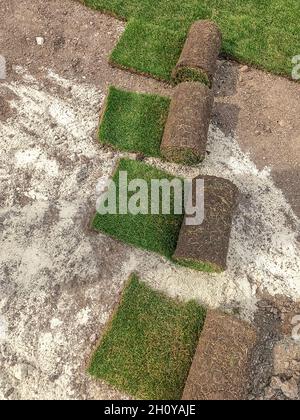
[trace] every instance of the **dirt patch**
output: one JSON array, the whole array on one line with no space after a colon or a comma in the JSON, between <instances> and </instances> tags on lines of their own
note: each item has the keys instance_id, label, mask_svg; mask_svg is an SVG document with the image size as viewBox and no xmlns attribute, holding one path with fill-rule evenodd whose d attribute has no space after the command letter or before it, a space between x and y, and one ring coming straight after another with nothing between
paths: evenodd
<instances>
[{"instance_id":1,"label":"dirt patch","mask_svg":"<svg viewBox=\"0 0 300 420\"><path fill-rule=\"evenodd\" d=\"M267 389L271 381L273 374L273 351L276 344L282 337L280 330L280 314L277 308L268 300L263 300L258 303L258 310L255 315L254 321L257 331L257 340L251 356L249 388L248 391L250 399L254 399L265 398Z\"/></svg>"},{"instance_id":2,"label":"dirt patch","mask_svg":"<svg viewBox=\"0 0 300 420\"><path fill-rule=\"evenodd\" d=\"M258 332L258 339L251 356L251 374L249 384L249 398L254 399L277 400L298 400L300 397L300 351L299 328L299 302L296 303L282 296L271 297L266 295L265 298L258 303L258 311L256 312L254 321Z\"/></svg>"},{"instance_id":3,"label":"dirt patch","mask_svg":"<svg viewBox=\"0 0 300 420\"><path fill-rule=\"evenodd\" d=\"M169 87L158 83L154 80L132 75L117 69L113 69L108 62L108 58L123 32L125 27L125 23L91 10L76 1L68 0L64 2L57 0L49 2L38 0L33 4L31 0L13 1L7 2L0 0L0 17L3 24L0 29L0 52L6 59L8 69L7 75L9 80L14 77L14 72L8 70L13 66L24 66L38 79L43 77L43 67L47 67L65 78L83 82L89 82L102 87L105 92L112 82L124 88L154 92L169 92ZM36 37L42 37L45 42L41 45L37 44ZM80 27L80 33L75 29Z\"/></svg>"},{"instance_id":4,"label":"dirt patch","mask_svg":"<svg viewBox=\"0 0 300 420\"><path fill-rule=\"evenodd\" d=\"M280 77L275 77L267 73L225 61L220 64L214 89L216 94L214 116L213 120L224 133L235 133L238 138L242 150L249 153L251 158L260 170L266 167L270 168L271 174L277 186L282 190L298 217L300 216L300 122L299 118L300 106L300 88L298 84Z\"/></svg>"},{"instance_id":5,"label":"dirt patch","mask_svg":"<svg viewBox=\"0 0 300 420\"><path fill-rule=\"evenodd\" d=\"M188 83L181 83L175 90L172 99L168 117L161 146L161 153L167 160L183 164L195 164L202 161L206 155L206 148L208 136L208 132L213 104L213 94L207 87L198 83L186 82Z\"/></svg>"}]
</instances>

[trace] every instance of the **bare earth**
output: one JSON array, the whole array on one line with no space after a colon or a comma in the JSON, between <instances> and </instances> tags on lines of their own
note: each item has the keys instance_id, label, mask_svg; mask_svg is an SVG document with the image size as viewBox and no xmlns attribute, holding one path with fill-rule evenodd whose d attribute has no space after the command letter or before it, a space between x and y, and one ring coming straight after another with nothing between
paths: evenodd
<instances>
[{"instance_id":1,"label":"bare earth","mask_svg":"<svg viewBox=\"0 0 300 420\"><path fill-rule=\"evenodd\" d=\"M209 153L204 165L191 169L149 160L177 174L193 175L203 173L225 177L234 181L241 191L241 202L235 218L228 261L228 271L221 275L207 275L176 267L160 257L137 250L91 231L89 225L101 183L111 172L119 155L101 147L96 139L99 115L108 86L112 84L133 90L173 95L170 87L152 80L111 68L106 61L124 28L124 23L92 11L74 1L0 0L0 54L7 59L7 79L0 82L0 254L0 399L68 399L127 398L104 384L90 379L86 372L88 360L130 272L138 271L146 282L156 288L183 299L193 298L210 307L225 310L251 322L258 329L259 341L254 353L251 371L250 398L277 399L299 399L300 345L292 336L294 315L300 315L300 168L300 86L290 81L225 61L220 62L215 88L216 100L209 140ZM44 36L44 45L37 45L36 39Z\"/></svg>"}]
</instances>

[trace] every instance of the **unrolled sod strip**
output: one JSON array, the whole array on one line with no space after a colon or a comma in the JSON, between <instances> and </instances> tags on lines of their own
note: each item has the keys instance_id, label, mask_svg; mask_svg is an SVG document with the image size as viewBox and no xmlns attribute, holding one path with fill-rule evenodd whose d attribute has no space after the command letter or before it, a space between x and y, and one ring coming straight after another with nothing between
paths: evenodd
<instances>
[{"instance_id":1,"label":"unrolled sod strip","mask_svg":"<svg viewBox=\"0 0 300 420\"><path fill-rule=\"evenodd\" d=\"M205 157L209 125L211 116L214 98L212 91L205 85L195 82L186 82L178 85L175 90L171 103L168 117L160 150L163 157L170 161L183 164L195 164L202 161Z\"/></svg>"},{"instance_id":2,"label":"unrolled sod strip","mask_svg":"<svg viewBox=\"0 0 300 420\"><path fill-rule=\"evenodd\" d=\"M197 183L197 179L204 180L204 219L202 224L188 224L187 218L190 216L186 214L180 231L176 250L173 256L174 260L183 265L210 272L221 272L227 269L227 259L233 216L237 205L238 189L233 183L226 179L210 176L199 176L193 179L191 192L193 204L200 203L199 195L202 191L196 188Z\"/></svg>"},{"instance_id":3,"label":"unrolled sod strip","mask_svg":"<svg viewBox=\"0 0 300 420\"><path fill-rule=\"evenodd\" d=\"M247 398L248 365L257 336L255 330L248 324L239 320L232 316L216 311L208 311L205 323L193 361L183 395L183 400L241 400Z\"/></svg>"},{"instance_id":4,"label":"unrolled sod strip","mask_svg":"<svg viewBox=\"0 0 300 420\"><path fill-rule=\"evenodd\" d=\"M210 86L211 86L217 67L217 59L221 48L222 40L222 34L218 27L214 22L207 20L201 20L194 23L191 27L179 60L172 74L174 81L177 83L190 80L203 82Z\"/></svg>"}]
</instances>

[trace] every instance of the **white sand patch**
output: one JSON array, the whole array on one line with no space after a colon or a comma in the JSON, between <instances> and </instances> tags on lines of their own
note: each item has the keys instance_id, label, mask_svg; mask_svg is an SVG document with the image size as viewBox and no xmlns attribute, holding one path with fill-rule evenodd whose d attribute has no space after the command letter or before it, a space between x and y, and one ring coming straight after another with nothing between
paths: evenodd
<instances>
[{"instance_id":1,"label":"white sand patch","mask_svg":"<svg viewBox=\"0 0 300 420\"><path fill-rule=\"evenodd\" d=\"M76 316L76 320L79 325L86 325L88 322L90 318L91 312L90 308L83 308Z\"/></svg>"},{"instance_id":2,"label":"white sand patch","mask_svg":"<svg viewBox=\"0 0 300 420\"><path fill-rule=\"evenodd\" d=\"M8 324L5 318L1 315L0 316L0 344L6 340L8 332Z\"/></svg>"},{"instance_id":3,"label":"white sand patch","mask_svg":"<svg viewBox=\"0 0 300 420\"><path fill-rule=\"evenodd\" d=\"M17 166L22 168L30 166L39 171L44 171L50 176L54 177L59 175L59 167L56 161L52 161L48 159L42 152L39 148L31 149L22 151L18 151L15 156Z\"/></svg>"}]
</instances>

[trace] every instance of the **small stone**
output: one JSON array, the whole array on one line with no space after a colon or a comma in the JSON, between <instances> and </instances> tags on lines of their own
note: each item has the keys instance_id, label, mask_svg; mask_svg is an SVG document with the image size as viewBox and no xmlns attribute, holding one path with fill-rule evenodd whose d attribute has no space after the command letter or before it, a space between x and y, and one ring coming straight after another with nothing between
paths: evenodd
<instances>
[{"instance_id":1,"label":"small stone","mask_svg":"<svg viewBox=\"0 0 300 420\"><path fill-rule=\"evenodd\" d=\"M14 393L15 389L14 388L10 388L4 395L5 398L8 398Z\"/></svg>"},{"instance_id":2,"label":"small stone","mask_svg":"<svg viewBox=\"0 0 300 420\"><path fill-rule=\"evenodd\" d=\"M245 72L249 71L249 67L246 65L245 65L241 67L240 70L241 72Z\"/></svg>"},{"instance_id":3,"label":"small stone","mask_svg":"<svg viewBox=\"0 0 300 420\"><path fill-rule=\"evenodd\" d=\"M298 398L298 391L299 391L297 381L293 378L288 381L284 383L281 385L281 389L285 396L290 399L295 400Z\"/></svg>"},{"instance_id":4,"label":"small stone","mask_svg":"<svg viewBox=\"0 0 300 420\"><path fill-rule=\"evenodd\" d=\"M90 342L93 343L95 343L97 340L97 338L96 334L93 334L90 338Z\"/></svg>"},{"instance_id":5,"label":"small stone","mask_svg":"<svg viewBox=\"0 0 300 420\"><path fill-rule=\"evenodd\" d=\"M273 353L274 357L274 371L276 375L292 375L297 368L298 371L298 365L292 364L293 361L297 363L300 359L300 345L295 342L291 339L285 339L275 345Z\"/></svg>"},{"instance_id":6,"label":"small stone","mask_svg":"<svg viewBox=\"0 0 300 420\"><path fill-rule=\"evenodd\" d=\"M282 383L282 381L277 377L273 377L271 381L270 386L273 390L276 390L281 389Z\"/></svg>"},{"instance_id":7,"label":"small stone","mask_svg":"<svg viewBox=\"0 0 300 420\"><path fill-rule=\"evenodd\" d=\"M112 159L114 156L113 152L108 152L106 155L107 159Z\"/></svg>"},{"instance_id":8,"label":"small stone","mask_svg":"<svg viewBox=\"0 0 300 420\"><path fill-rule=\"evenodd\" d=\"M265 398L266 400L270 400L274 397L275 393L275 389L270 387L266 389L265 392Z\"/></svg>"},{"instance_id":9,"label":"small stone","mask_svg":"<svg viewBox=\"0 0 300 420\"><path fill-rule=\"evenodd\" d=\"M259 136L261 135L261 131L257 130L256 129L255 133L258 137Z\"/></svg>"},{"instance_id":10,"label":"small stone","mask_svg":"<svg viewBox=\"0 0 300 420\"><path fill-rule=\"evenodd\" d=\"M26 364L23 364L16 366L14 370L14 374L17 380L22 381L24 381L28 375L28 368Z\"/></svg>"},{"instance_id":11,"label":"small stone","mask_svg":"<svg viewBox=\"0 0 300 420\"><path fill-rule=\"evenodd\" d=\"M278 122L279 126L284 127L285 126L285 122L282 120L281 120Z\"/></svg>"},{"instance_id":12,"label":"small stone","mask_svg":"<svg viewBox=\"0 0 300 420\"><path fill-rule=\"evenodd\" d=\"M290 367L294 372L300 373L300 362L295 360L293 360L292 362L291 360Z\"/></svg>"},{"instance_id":13,"label":"small stone","mask_svg":"<svg viewBox=\"0 0 300 420\"><path fill-rule=\"evenodd\" d=\"M41 46L45 43L45 39L42 37L36 37L36 41L37 45Z\"/></svg>"}]
</instances>

